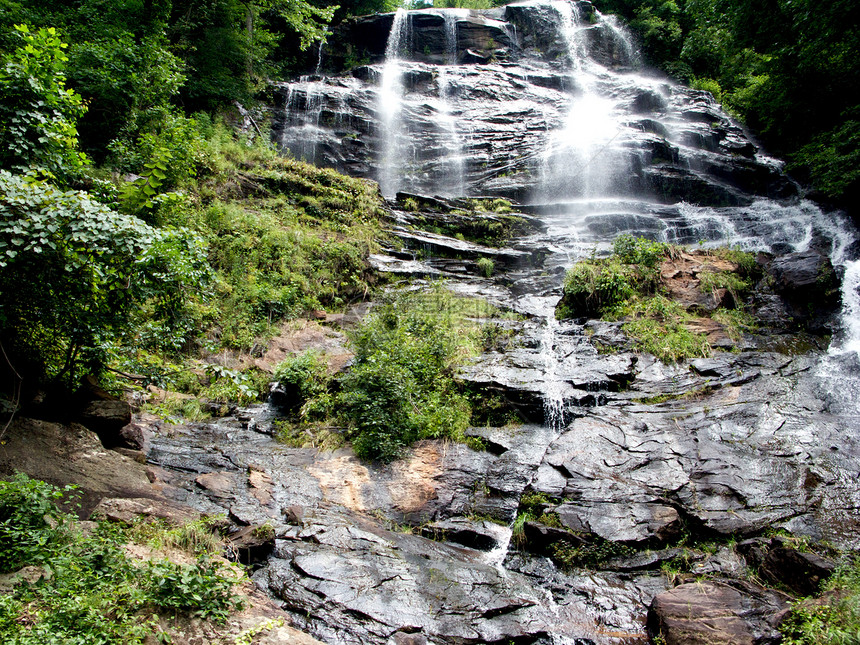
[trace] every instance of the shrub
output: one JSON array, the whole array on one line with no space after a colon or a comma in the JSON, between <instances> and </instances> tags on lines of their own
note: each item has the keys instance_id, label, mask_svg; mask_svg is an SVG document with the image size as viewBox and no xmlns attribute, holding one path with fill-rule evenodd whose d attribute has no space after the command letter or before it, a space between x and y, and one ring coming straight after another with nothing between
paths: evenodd
<instances>
[{"instance_id":1,"label":"shrub","mask_svg":"<svg viewBox=\"0 0 860 645\"><path fill-rule=\"evenodd\" d=\"M75 529L72 517L57 510L53 503L67 492L20 475L10 482L0 482L0 556L4 569L15 569L26 564L41 564L47 573L35 584L19 583L11 594L0 595L0 642L21 645L65 645L71 643L98 643L104 645L140 644L151 634L159 631L154 613L180 612L222 621L241 604L231 590L238 577L211 560L201 556L193 566L153 560L142 567L128 557L122 547L126 539L124 531L115 525L103 523L87 536Z\"/></svg>"},{"instance_id":2,"label":"shrub","mask_svg":"<svg viewBox=\"0 0 860 645\"><path fill-rule=\"evenodd\" d=\"M428 294L405 294L376 309L352 335L352 346L356 354L355 364L341 380L342 391L338 400L351 427L350 434L356 454L361 457L386 462L397 458L405 447L417 439L447 437L461 440L469 421L469 404L457 390L453 377L457 362L477 352L477 328L467 320L468 302L439 288Z\"/></svg>"},{"instance_id":3,"label":"shrub","mask_svg":"<svg viewBox=\"0 0 860 645\"><path fill-rule=\"evenodd\" d=\"M668 245L624 234L617 237L613 244L613 254L608 258L586 260L578 263L566 273L562 296L555 315L559 318L598 316L636 295L648 295L656 290L659 278L657 266L669 252Z\"/></svg>"},{"instance_id":4,"label":"shrub","mask_svg":"<svg viewBox=\"0 0 860 645\"><path fill-rule=\"evenodd\" d=\"M826 585L826 590L830 592L822 600L813 602L808 599L801 599L793 605L791 612L779 627L785 637L782 642L786 645L841 645L845 643L857 643L860 632L860 567L856 561L842 563Z\"/></svg>"},{"instance_id":5,"label":"shrub","mask_svg":"<svg viewBox=\"0 0 860 645\"><path fill-rule=\"evenodd\" d=\"M482 257L477 260L477 266L480 272L487 278L491 277L493 273L494 269L494 263L492 259L486 257Z\"/></svg>"},{"instance_id":6,"label":"shrub","mask_svg":"<svg viewBox=\"0 0 860 645\"><path fill-rule=\"evenodd\" d=\"M10 342L7 346L21 363L20 370L36 377L77 383L82 371L98 371L105 358L105 344L129 328L129 314L135 305L150 297L161 303L165 315L180 310L185 299L199 286L199 278L208 269L198 244L181 231L157 231L135 217L119 214L79 192L64 192L43 181L32 181L0 170L0 329Z\"/></svg>"},{"instance_id":7,"label":"shrub","mask_svg":"<svg viewBox=\"0 0 860 645\"><path fill-rule=\"evenodd\" d=\"M310 351L287 358L275 368L273 379L279 383L284 391L283 399L293 403L287 409L287 413L306 422L324 418L330 413L332 401L329 389L331 381L326 361L321 352Z\"/></svg>"},{"instance_id":8,"label":"shrub","mask_svg":"<svg viewBox=\"0 0 860 645\"><path fill-rule=\"evenodd\" d=\"M63 50L68 46L58 39L55 28L43 28L31 33L27 25L14 25L21 45L3 58L0 68L0 94L4 98L0 103L0 167L24 173L34 171L46 177L62 180L77 173L86 163L86 157L77 150L78 144L77 120L87 111L80 95L65 87L65 64L68 59Z\"/></svg>"},{"instance_id":9,"label":"shrub","mask_svg":"<svg viewBox=\"0 0 860 645\"><path fill-rule=\"evenodd\" d=\"M616 237L613 243L613 254L618 261L624 264L631 264L642 265L649 268L654 268L665 258L669 251L669 246L665 243L653 241L645 238L635 237L629 234L623 234Z\"/></svg>"},{"instance_id":10,"label":"shrub","mask_svg":"<svg viewBox=\"0 0 860 645\"><path fill-rule=\"evenodd\" d=\"M0 481L0 573L15 571L26 565L41 564L61 546L67 542L66 515L58 510L57 504L72 488L58 489L43 482L18 474L10 481Z\"/></svg>"}]
</instances>

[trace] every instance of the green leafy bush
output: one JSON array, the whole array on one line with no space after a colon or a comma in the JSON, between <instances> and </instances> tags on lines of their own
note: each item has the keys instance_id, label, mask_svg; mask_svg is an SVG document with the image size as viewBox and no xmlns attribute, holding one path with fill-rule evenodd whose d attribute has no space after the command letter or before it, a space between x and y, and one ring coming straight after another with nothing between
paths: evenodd
<instances>
[{"instance_id":1,"label":"green leafy bush","mask_svg":"<svg viewBox=\"0 0 860 645\"><path fill-rule=\"evenodd\" d=\"M63 192L46 182L27 179L0 170L0 328L21 369L33 376L77 383L83 369L97 372L105 359L105 344L128 328L131 309L144 300L153 297L164 315L178 311L207 269L198 244L180 232L155 230L135 217L119 214L79 192ZM21 284L31 285L22 291Z\"/></svg>"},{"instance_id":2,"label":"green leafy bush","mask_svg":"<svg viewBox=\"0 0 860 645\"><path fill-rule=\"evenodd\" d=\"M24 566L44 563L48 558L69 541L65 515L58 510L57 504L71 489L58 489L43 482L18 474L10 481L0 481L0 573L15 571Z\"/></svg>"},{"instance_id":3,"label":"green leafy bush","mask_svg":"<svg viewBox=\"0 0 860 645\"><path fill-rule=\"evenodd\" d=\"M655 268L669 254L669 247L666 243L653 241L646 238L636 237L629 234L620 234L613 242L613 255L620 263L642 265L649 268Z\"/></svg>"},{"instance_id":4,"label":"green leafy bush","mask_svg":"<svg viewBox=\"0 0 860 645\"><path fill-rule=\"evenodd\" d=\"M324 419L331 412L332 398L330 391L331 378L324 355L320 352L308 351L288 358L275 368L273 379L279 383L285 392L283 399L294 402L288 413L304 421Z\"/></svg>"},{"instance_id":5,"label":"green leafy bush","mask_svg":"<svg viewBox=\"0 0 860 645\"><path fill-rule=\"evenodd\" d=\"M482 274L487 278L491 277L493 273L494 269L494 264L493 260L487 257L482 257L477 260L477 267Z\"/></svg>"},{"instance_id":6,"label":"green leafy bush","mask_svg":"<svg viewBox=\"0 0 860 645\"><path fill-rule=\"evenodd\" d=\"M456 364L477 351L477 327L467 321L469 301L457 298L439 287L428 294L402 294L391 303L380 306L369 315L352 335L352 347L356 354L355 363L341 381L343 391L337 399L351 427L350 434L356 454L363 458L390 461L398 457L404 448L418 439L447 437L460 440L469 421L469 407L466 398L458 392L453 377Z\"/></svg>"},{"instance_id":7,"label":"green leafy bush","mask_svg":"<svg viewBox=\"0 0 860 645\"><path fill-rule=\"evenodd\" d=\"M155 614L180 612L221 621L240 606L239 599L231 592L238 576L204 556L191 565L154 560L142 566L129 558L122 547L127 533L118 526L103 523L86 536L74 527L74 518L57 510L53 503L66 492L20 475L10 482L0 482L0 560L4 569L14 570L26 564L42 565L45 572L36 584L19 583L12 593L0 596L0 642L18 645L58 645L99 643L105 645L141 644L150 635L159 631Z\"/></svg>"},{"instance_id":8,"label":"green leafy bush","mask_svg":"<svg viewBox=\"0 0 860 645\"><path fill-rule=\"evenodd\" d=\"M0 167L23 173L34 172L46 177L63 180L76 173L86 164L86 157L78 151L77 120L85 113L86 109L81 96L65 87L65 64L68 60L63 50L68 46L58 38L55 28L44 28L31 32L28 26L23 24L14 26L20 45L0 61L0 94L4 98L0 102Z\"/></svg>"},{"instance_id":9,"label":"green leafy bush","mask_svg":"<svg viewBox=\"0 0 860 645\"><path fill-rule=\"evenodd\" d=\"M557 307L556 316L560 318L598 316L636 295L648 295L656 290L659 279L658 265L670 251L668 245L624 234L617 237L613 244L613 255L604 259L592 258L578 263L566 273L562 298Z\"/></svg>"}]
</instances>

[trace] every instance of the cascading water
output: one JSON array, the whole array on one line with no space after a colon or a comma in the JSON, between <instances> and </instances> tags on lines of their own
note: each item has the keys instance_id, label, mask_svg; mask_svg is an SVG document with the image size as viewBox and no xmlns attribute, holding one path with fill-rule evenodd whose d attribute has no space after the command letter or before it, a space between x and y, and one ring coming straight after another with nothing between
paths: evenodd
<instances>
[{"instance_id":1,"label":"cascading water","mask_svg":"<svg viewBox=\"0 0 860 645\"><path fill-rule=\"evenodd\" d=\"M396 190L399 178L403 171L403 151L409 146L404 139L401 125L403 84L400 60L401 53L408 42L409 32L409 13L401 8L396 11L386 46L384 63L381 72L378 96L378 109L380 117L380 137L382 148L379 176L380 187L384 195L392 195Z\"/></svg>"},{"instance_id":2,"label":"cascading water","mask_svg":"<svg viewBox=\"0 0 860 645\"><path fill-rule=\"evenodd\" d=\"M452 113L450 102L451 85L448 70L444 67L440 67L437 79L439 90L437 113L438 112L441 134L440 138L444 145L444 157L448 162L449 169L446 173L446 180L440 187L439 193L451 196L462 196L465 191L465 169L466 163L462 138L458 128L458 121Z\"/></svg>"},{"instance_id":3,"label":"cascading water","mask_svg":"<svg viewBox=\"0 0 860 645\"><path fill-rule=\"evenodd\" d=\"M275 127L286 147L301 155L300 133L314 131L314 156L346 172L378 180L387 199L402 191L453 197L510 197L542 225L514 241L521 260L449 238L454 254L440 259L424 237L412 247L423 257L402 260L403 274L442 276L464 293L477 294L522 313L517 341L503 351L489 351L479 360L487 378L464 381L509 391L534 424L517 437L515 428L474 428L489 448L468 464L479 471L467 492L433 487L448 465L460 486L465 470L448 449L422 445L408 461L377 471L342 455L306 457L290 477L318 477L327 504L351 475L350 510L378 511L394 522L476 517L483 512L510 522L527 491L565 499L560 518L575 516L585 530L625 529L606 539L629 544L628 521L651 523L680 510L707 526L740 509L715 530L756 532L765 525L802 525L818 512L785 506L762 518L797 481L800 499L819 503L807 484L837 468L848 481L857 471L850 442L860 417L860 270L855 233L849 221L806 200L774 160L767 158L708 94L679 85L640 66L635 45L614 19L595 12L589 3L551 0L519 3L483 12L432 9L397 13L358 23L356 30L390 25L386 47L367 51L366 60L347 75L285 84L287 113ZM720 353L696 366L668 365L626 352L600 354L590 334L595 328L553 318L565 269L589 253L603 253L620 232L701 248L727 245L779 255L809 250L825 252L842 277L841 323L825 356L815 350L798 358L762 350L745 365L737 354ZM409 539L366 533L354 517L336 522L334 538L303 526L285 534L265 583L298 610L320 607L318 587L330 584L324 610L341 602L355 613L332 614L348 627L317 626L317 633L336 642L384 642L399 625L378 608L391 601L385 586L415 575L427 585L442 576L447 589L463 585L466 594L483 594L485 569L471 568L453 583L457 567L473 567L473 558L516 587L503 587L512 604L461 620L469 627L462 632L444 605L444 626L408 623L409 632L424 631L430 639L502 641L549 637L554 642L619 643L613 636L583 625L585 615L601 617L594 624L618 626L617 609L625 603L633 607L627 627L645 637L641 622L660 575L652 575L634 592L612 596L636 573L604 574L611 592L597 593L603 571L564 578L543 561L516 569L507 550L511 530L500 530L495 548L476 557L449 545L417 546L433 565L429 578L404 569L425 557L401 557ZM686 399L675 384L693 381L710 389L722 363L733 366L713 400L718 409ZM355 569L358 584L339 574L344 561L366 556L366 544L399 552ZM778 482L755 500L729 489L735 479ZM474 252L498 263L491 278L476 277ZM504 636L485 624L509 612L517 618ZM424 595L420 581L394 601L397 609ZM494 599L468 597L468 606L496 607ZM548 612L553 623L532 622L531 610ZM448 568L431 559L443 551L457 563ZM823 462L810 461L826 433ZM860 507L850 490L839 509ZM431 615L437 599L430 598L417 615ZM831 414L816 427L804 415ZM326 67L336 66L334 48L326 48ZM559 597L524 591L530 583ZM313 497L313 482L294 487ZM380 583L378 565L393 567ZM322 564L313 560L314 549L323 550ZM599 598L586 610L580 598ZM762 389L742 389L759 378ZM799 399L818 387L815 400ZM419 486L414 498L402 492ZM307 587L307 596L288 596ZM404 254L391 251L393 264Z\"/></svg>"}]
</instances>

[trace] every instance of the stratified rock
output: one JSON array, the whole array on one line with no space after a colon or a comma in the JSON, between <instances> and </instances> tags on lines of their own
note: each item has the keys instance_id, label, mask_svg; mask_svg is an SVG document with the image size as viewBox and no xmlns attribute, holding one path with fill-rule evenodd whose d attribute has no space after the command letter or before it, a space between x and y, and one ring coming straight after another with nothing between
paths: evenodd
<instances>
[{"instance_id":1,"label":"stratified rock","mask_svg":"<svg viewBox=\"0 0 860 645\"><path fill-rule=\"evenodd\" d=\"M532 642L554 633L573 641L577 638L594 638L597 628L577 605L556 606L527 576L501 570L482 560L484 554L416 536L385 530L368 518L319 509L309 526L278 541L275 558L253 577L295 611L295 625L330 643L386 643L395 632L424 636L428 642L483 643L517 641Z\"/></svg>"},{"instance_id":2,"label":"stratified rock","mask_svg":"<svg viewBox=\"0 0 860 645\"><path fill-rule=\"evenodd\" d=\"M790 253L774 259L767 268L774 281L774 289L782 296L793 318L814 333L825 333L829 331L830 320L839 303L839 281L829 258L814 250L797 253Z\"/></svg>"},{"instance_id":3,"label":"stratified rock","mask_svg":"<svg viewBox=\"0 0 860 645\"><path fill-rule=\"evenodd\" d=\"M797 594L803 596L819 593L821 584L831 576L835 568L834 562L810 552L802 552L795 549L781 546L777 546L769 549L758 572L771 582L783 584Z\"/></svg>"},{"instance_id":4,"label":"stratified rock","mask_svg":"<svg viewBox=\"0 0 860 645\"><path fill-rule=\"evenodd\" d=\"M436 522L432 522L421 527L420 534L434 540L443 540L479 550L490 551L506 541L510 534L510 530L499 524L486 520L474 520L466 518L453 518Z\"/></svg>"},{"instance_id":5,"label":"stratified rock","mask_svg":"<svg viewBox=\"0 0 860 645\"><path fill-rule=\"evenodd\" d=\"M652 601L648 616L648 623L654 635L661 635L667 645L758 645L775 644L781 641L782 636L777 627L781 614L787 607L787 598L781 594L747 582L735 581L729 583L718 581L706 581L681 585L658 595Z\"/></svg>"}]
</instances>

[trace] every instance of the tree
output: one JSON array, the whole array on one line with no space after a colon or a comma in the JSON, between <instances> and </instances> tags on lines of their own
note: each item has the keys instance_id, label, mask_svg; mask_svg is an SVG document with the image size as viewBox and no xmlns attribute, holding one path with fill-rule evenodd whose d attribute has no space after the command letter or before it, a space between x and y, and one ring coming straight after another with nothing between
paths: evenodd
<instances>
[{"instance_id":1,"label":"tree","mask_svg":"<svg viewBox=\"0 0 860 645\"><path fill-rule=\"evenodd\" d=\"M60 41L54 28L42 28L32 33L27 25L15 25L20 41L19 46L3 59L0 73L0 167L63 180L76 173L86 162L86 157L78 151L77 121L85 113L86 108L80 95L65 86L65 65L68 59L64 52L66 44Z\"/></svg>"},{"instance_id":2,"label":"tree","mask_svg":"<svg viewBox=\"0 0 860 645\"><path fill-rule=\"evenodd\" d=\"M0 171L0 336L17 371L33 382L50 380L75 384L84 373L99 373L105 358L105 346L128 328L130 311L144 299L155 299L167 317L182 308L182 300L198 288L208 268L201 244L188 232L154 229L135 217L117 213L80 192L60 190L49 183Z\"/></svg>"}]
</instances>

